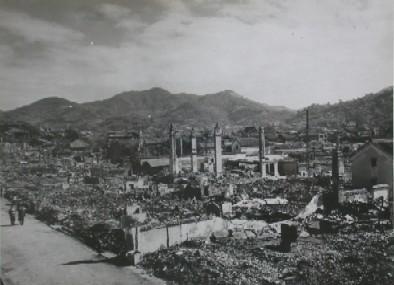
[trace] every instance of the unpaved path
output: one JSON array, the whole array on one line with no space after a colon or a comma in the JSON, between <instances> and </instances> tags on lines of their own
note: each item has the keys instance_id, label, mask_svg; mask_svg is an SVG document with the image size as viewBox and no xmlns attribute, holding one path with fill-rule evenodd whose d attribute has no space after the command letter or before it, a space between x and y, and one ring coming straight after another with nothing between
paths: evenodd
<instances>
[{"instance_id":1,"label":"unpaved path","mask_svg":"<svg viewBox=\"0 0 394 285\"><path fill-rule=\"evenodd\" d=\"M92 250L71 237L55 231L31 216L27 215L23 226L18 225L10 226L9 222L7 201L1 198L1 226L0 230L1 244L1 278L5 285L76 285L80 284L87 285L129 285L136 284L140 285L163 284L163 282L144 274L133 267L119 267L108 262Z\"/></svg>"}]
</instances>

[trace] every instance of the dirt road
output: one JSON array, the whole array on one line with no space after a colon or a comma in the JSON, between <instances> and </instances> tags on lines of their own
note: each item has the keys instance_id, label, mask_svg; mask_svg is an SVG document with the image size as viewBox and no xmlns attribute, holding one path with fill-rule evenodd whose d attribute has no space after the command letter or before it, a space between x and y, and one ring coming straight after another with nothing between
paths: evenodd
<instances>
[{"instance_id":1,"label":"dirt road","mask_svg":"<svg viewBox=\"0 0 394 285\"><path fill-rule=\"evenodd\" d=\"M16 225L10 227L7 202L1 199L1 241L1 256L2 279L5 285L76 285L80 284L87 285L136 285L165 284L161 281L153 278L130 266L120 267L112 264L89 248L78 241L61 233L55 231L27 214L24 226Z\"/></svg>"}]
</instances>

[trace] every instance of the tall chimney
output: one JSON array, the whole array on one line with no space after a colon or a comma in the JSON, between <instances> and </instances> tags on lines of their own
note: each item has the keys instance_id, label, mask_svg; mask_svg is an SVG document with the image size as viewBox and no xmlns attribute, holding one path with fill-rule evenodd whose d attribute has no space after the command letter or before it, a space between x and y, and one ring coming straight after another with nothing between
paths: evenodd
<instances>
[{"instance_id":1,"label":"tall chimney","mask_svg":"<svg viewBox=\"0 0 394 285\"><path fill-rule=\"evenodd\" d=\"M171 175L175 175L177 174L176 159L176 145L175 130L173 124L171 123L169 128L169 132L170 150L170 159L169 163L170 173Z\"/></svg>"},{"instance_id":2,"label":"tall chimney","mask_svg":"<svg viewBox=\"0 0 394 285\"><path fill-rule=\"evenodd\" d=\"M197 172L197 149L196 138L195 133L193 128L192 127L191 134L191 169L193 173Z\"/></svg>"},{"instance_id":3,"label":"tall chimney","mask_svg":"<svg viewBox=\"0 0 394 285\"><path fill-rule=\"evenodd\" d=\"M139 139L138 148L138 152L141 153L143 146L143 141L144 143L143 137L143 133L141 129L139 132Z\"/></svg>"},{"instance_id":4,"label":"tall chimney","mask_svg":"<svg viewBox=\"0 0 394 285\"><path fill-rule=\"evenodd\" d=\"M139 138L137 154L138 168L138 174L140 174L142 173L141 162L143 147L143 134L141 129L139 132Z\"/></svg>"},{"instance_id":5,"label":"tall chimney","mask_svg":"<svg viewBox=\"0 0 394 285\"><path fill-rule=\"evenodd\" d=\"M215 155L215 173L217 177L221 176L222 172L222 131L219 125L219 123L217 123L214 129Z\"/></svg>"},{"instance_id":6,"label":"tall chimney","mask_svg":"<svg viewBox=\"0 0 394 285\"><path fill-rule=\"evenodd\" d=\"M339 134L337 133L336 143L336 147L333 151L332 156L332 185L333 197L335 204L334 206L337 206L339 193L339 182L340 184L339 177Z\"/></svg>"},{"instance_id":7,"label":"tall chimney","mask_svg":"<svg viewBox=\"0 0 394 285\"><path fill-rule=\"evenodd\" d=\"M265 137L264 128L260 126L259 129L259 161L260 173L261 177L266 177L266 166L264 162L265 158Z\"/></svg>"}]
</instances>

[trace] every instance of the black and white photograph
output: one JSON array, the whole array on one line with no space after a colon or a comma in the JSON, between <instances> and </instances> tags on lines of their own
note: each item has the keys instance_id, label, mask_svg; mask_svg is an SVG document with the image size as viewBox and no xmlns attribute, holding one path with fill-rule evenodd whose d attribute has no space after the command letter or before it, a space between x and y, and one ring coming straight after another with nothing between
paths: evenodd
<instances>
[{"instance_id":1,"label":"black and white photograph","mask_svg":"<svg viewBox=\"0 0 394 285\"><path fill-rule=\"evenodd\" d=\"M394 285L393 96L394 1L390 0L0 0L0 285L373 285Z\"/></svg>"}]
</instances>

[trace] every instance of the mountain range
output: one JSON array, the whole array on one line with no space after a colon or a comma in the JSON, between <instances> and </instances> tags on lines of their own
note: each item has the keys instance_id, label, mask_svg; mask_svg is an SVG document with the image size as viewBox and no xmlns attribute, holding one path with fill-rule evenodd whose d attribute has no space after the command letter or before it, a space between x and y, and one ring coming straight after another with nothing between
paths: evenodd
<instances>
[{"instance_id":1,"label":"mountain range","mask_svg":"<svg viewBox=\"0 0 394 285\"><path fill-rule=\"evenodd\" d=\"M242 126L253 125L268 125L273 122L278 122L285 126L291 127L303 127L305 120L305 114L303 110L295 111L285 107L271 106L247 99L230 90L201 96L192 94L173 94L161 88L153 88L149 90L123 92L105 100L83 103L76 103L63 98L52 97L39 100L31 104L9 111L0 111L0 121L11 122L23 121L36 126L63 127L69 126L82 129L109 130L133 129L151 127L162 128L172 122L181 126L208 127L219 121L222 125ZM373 94L369 94L357 99L333 104L320 105L316 104L309 106L311 122L318 126L325 126L340 122L354 121L358 125L381 126L392 129L392 118L393 88L389 87Z\"/></svg>"},{"instance_id":2,"label":"mountain range","mask_svg":"<svg viewBox=\"0 0 394 285\"><path fill-rule=\"evenodd\" d=\"M242 125L268 123L276 120L283 121L294 115L295 111L282 107L274 107L252 101L228 90L217 93L202 96L190 94L173 94L161 88L153 88L149 90L125 92L104 100L84 103L77 103L61 98L53 97L40 100L28 105L9 111L3 112L3 120L12 121L24 121L34 125L57 126L73 126L79 128L95 128L118 129L150 125L157 126L167 125L171 122L177 124L203 127L216 122L223 124Z\"/></svg>"},{"instance_id":3,"label":"mountain range","mask_svg":"<svg viewBox=\"0 0 394 285\"><path fill-rule=\"evenodd\" d=\"M347 101L341 101L335 104L326 104L324 105L314 104L308 107L309 113L309 121L311 127L317 126L322 127L340 127L345 129L351 125L356 129L361 130L371 129L378 127L388 136L392 136L393 122L393 86L380 90L379 92L368 94L362 97ZM296 125L305 125L305 110L300 110L292 119L292 123Z\"/></svg>"}]
</instances>

